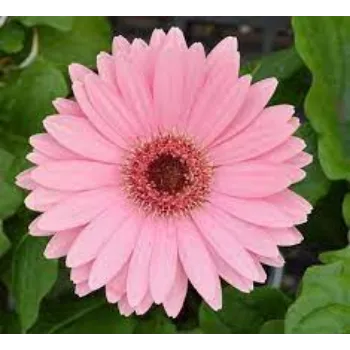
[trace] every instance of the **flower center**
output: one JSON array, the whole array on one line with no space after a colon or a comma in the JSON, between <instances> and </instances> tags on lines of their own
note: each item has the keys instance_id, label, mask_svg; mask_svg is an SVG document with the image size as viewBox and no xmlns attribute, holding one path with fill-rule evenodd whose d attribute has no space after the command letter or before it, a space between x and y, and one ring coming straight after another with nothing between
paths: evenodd
<instances>
[{"instance_id":1,"label":"flower center","mask_svg":"<svg viewBox=\"0 0 350 350\"><path fill-rule=\"evenodd\" d=\"M196 147L192 141L182 136L169 134L159 136L141 144L135 148L123 166L122 170L123 178L123 184L127 194L134 202L147 211L163 216L167 216L185 214L191 210L199 206L205 201L210 189L213 168L207 160L203 152Z\"/></svg>"},{"instance_id":2,"label":"flower center","mask_svg":"<svg viewBox=\"0 0 350 350\"><path fill-rule=\"evenodd\" d=\"M154 184L155 189L160 192L165 192L171 194L175 194L180 192L185 186L190 184L188 177L189 173L189 169L186 163L180 157L176 157L170 154L161 154L148 165L147 175L149 182Z\"/></svg>"}]
</instances>

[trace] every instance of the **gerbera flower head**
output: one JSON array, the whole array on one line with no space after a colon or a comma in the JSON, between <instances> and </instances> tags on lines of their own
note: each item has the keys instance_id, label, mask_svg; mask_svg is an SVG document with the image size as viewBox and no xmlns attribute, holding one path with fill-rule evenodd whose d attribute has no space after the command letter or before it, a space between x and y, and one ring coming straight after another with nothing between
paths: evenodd
<instances>
[{"instance_id":1,"label":"gerbera flower head","mask_svg":"<svg viewBox=\"0 0 350 350\"><path fill-rule=\"evenodd\" d=\"M25 201L27 207L41 213L30 226L30 233L35 236L52 236L45 252L47 258L66 257L66 265L71 268L71 279L76 286L76 295L83 296L99 288L105 288L107 301L117 304L123 315L146 313L153 303L162 304L168 316L176 317L183 306L189 281L212 309L218 310L222 307L220 278L243 292L252 291L254 281L263 283L267 277L261 264L280 266L284 263L277 247L298 244L303 238L294 226L303 223L311 209L307 202L288 188L306 175L301 169L312 160L304 151L305 143L293 135L299 124L291 105L266 106L277 86L277 79L271 78L253 84L249 75L239 77L239 56L236 39L229 37L220 42L207 56L200 42L188 47L181 31L173 27L166 35L162 30L154 30L148 45L139 38L130 43L122 37L114 38L112 54L102 53L97 58L97 73L78 64L72 64L69 69L74 98L54 100L57 113L44 119L45 133L29 138L34 151L27 156L34 166L17 177L18 185L31 191Z\"/></svg>"}]
</instances>

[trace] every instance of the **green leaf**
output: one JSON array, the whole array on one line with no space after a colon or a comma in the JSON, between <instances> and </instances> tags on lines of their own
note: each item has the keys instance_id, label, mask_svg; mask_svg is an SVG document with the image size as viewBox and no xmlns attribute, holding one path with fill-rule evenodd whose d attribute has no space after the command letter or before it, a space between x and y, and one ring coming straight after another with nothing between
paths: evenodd
<instances>
[{"instance_id":1,"label":"green leaf","mask_svg":"<svg viewBox=\"0 0 350 350\"><path fill-rule=\"evenodd\" d=\"M289 48L291 49L281 50L273 53L269 55L263 57L259 60L249 64L249 66L245 68L243 66L243 72L251 73L254 81L258 81L270 77L274 77L280 80L286 79L290 77L300 69L304 65L298 54L294 48Z\"/></svg>"},{"instance_id":2,"label":"green leaf","mask_svg":"<svg viewBox=\"0 0 350 350\"><path fill-rule=\"evenodd\" d=\"M310 87L311 83L311 75L307 68L304 66L292 75L292 76L287 78L280 81L276 91L269 103L269 105L282 104L290 104L294 106L298 110L302 110L303 105L304 103L305 97Z\"/></svg>"},{"instance_id":3,"label":"green leaf","mask_svg":"<svg viewBox=\"0 0 350 350\"><path fill-rule=\"evenodd\" d=\"M304 101L304 98L310 86L310 75L299 56L294 47L292 48L275 52L252 62L249 62L242 67L241 74L251 74L254 82L270 77L274 77L278 79L279 83L278 87L270 102L270 105L284 103L288 103L298 107L300 107Z\"/></svg>"},{"instance_id":4,"label":"green leaf","mask_svg":"<svg viewBox=\"0 0 350 350\"><path fill-rule=\"evenodd\" d=\"M318 151L321 164L327 176L331 179L350 179L350 135L348 131L350 126L350 18L346 17L293 17L293 24L296 49L312 73L313 77L312 86L306 99L305 106L306 114L315 130L319 134L318 141Z\"/></svg>"},{"instance_id":5,"label":"green leaf","mask_svg":"<svg viewBox=\"0 0 350 350\"><path fill-rule=\"evenodd\" d=\"M21 190L14 185L6 182L0 179L0 220L12 216L18 209L22 203L23 197Z\"/></svg>"},{"instance_id":6,"label":"green leaf","mask_svg":"<svg viewBox=\"0 0 350 350\"><path fill-rule=\"evenodd\" d=\"M262 325L262 326L259 333L264 334L283 334L284 332L284 321L282 320L271 320L266 322Z\"/></svg>"},{"instance_id":7,"label":"green leaf","mask_svg":"<svg viewBox=\"0 0 350 350\"><path fill-rule=\"evenodd\" d=\"M299 183L294 186L294 190L314 205L315 205L318 200L323 197L328 193L330 186L330 182L325 175L321 167L318 159L317 150L317 136L309 124L310 123L305 123L297 130L296 136L303 138L307 145L305 151L313 156L313 161L310 165L305 168L307 175L305 179Z\"/></svg>"},{"instance_id":8,"label":"green leaf","mask_svg":"<svg viewBox=\"0 0 350 350\"><path fill-rule=\"evenodd\" d=\"M240 75L251 74L254 81L256 81L271 77L275 77L278 79L285 79L289 77L297 71L303 64L301 60L293 47L289 49L283 50L278 51L254 60L244 64L241 68Z\"/></svg>"},{"instance_id":9,"label":"green leaf","mask_svg":"<svg viewBox=\"0 0 350 350\"><path fill-rule=\"evenodd\" d=\"M199 313L200 327L203 331L204 333L215 334L226 334L235 333L235 331L232 331L230 327L224 323L219 316L218 316L211 310L206 305L201 308ZM251 315L247 315L247 320L250 316Z\"/></svg>"},{"instance_id":10,"label":"green leaf","mask_svg":"<svg viewBox=\"0 0 350 350\"><path fill-rule=\"evenodd\" d=\"M342 211L344 219L348 227L350 227L350 193L349 193L345 195L342 208Z\"/></svg>"},{"instance_id":11,"label":"green leaf","mask_svg":"<svg viewBox=\"0 0 350 350\"><path fill-rule=\"evenodd\" d=\"M349 252L345 250L341 251L322 254L322 260L331 263L323 266L315 266L308 269L303 277L301 293L299 297L289 310L285 321L286 333L332 333L350 333L350 277ZM348 246L347 250L350 250Z\"/></svg>"},{"instance_id":12,"label":"green leaf","mask_svg":"<svg viewBox=\"0 0 350 350\"><path fill-rule=\"evenodd\" d=\"M4 27L0 28L0 51L11 54L16 53L22 50L24 44L25 34L23 27L17 23L12 21L8 21Z\"/></svg>"},{"instance_id":13,"label":"green leaf","mask_svg":"<svg viewBox=\"0 0 350 350\"><path fill-rule=\"evenodd\" d=\"M136 322L135 318L131 317L126 318L120 315L116 307L105 304L104 300L96 297L87 297L82 299L68 300L63 299L59 301L55 300L43 305L38 322L30 329L29 333L51 334L54 333L71 333L75 334L98 333L103 334L112 333L116 334L123 333L132 333L134 329Z\"/></svg>"},{"instance_id":14,"label":"green leaf","mask_svg":"<svg viewBox=\"0 0 350 350\"><path fill-rule=\"evenodd\" d=\"M37 217L37 214L27 209L22 202L22 206L17 210L16 214L10 217L4 221L4 230L15 248L23 238L28 232L28 227L33 220Z\"/></svg>"},{"instance_id":15,"label":"green leaf","mask_svg":"<svg viewBox=\"0 0 350 350\"><path fill-rule=\"evenodd\" d=\"M121 316L118 312L116 308L109 305L104 305L99 308L81 318L79 321L72 324L62 329L59 333L72 334L131 334L134 328L135 320Z\"/></svg>"},{"instance_id":16,"label":"green leaf","mask_svg":"<svg viewBox=\"0 0 350 350\"><path fill-rule=\"evenodd\" d=\"M0 129L0 147L3 147L0 150L0 173L7 182L13 183L15 176L19 174L22 171L30 166L30 164L25 158L26 154L30 153L30 147L27 138L20 136L12 134L7 130Z\"/></svg>"},{"instance_id":17,"label":"green leaf","mask_svg":"<svg viewBox=\"0 0 350 350\"><path fill-rule=\"evenodd\" d=\"M52 100L58 97L65 97L68 93L68 89L64 77L60 71L51 64L42 60L38 60L22 72L18 78L6 89L5 93L6 97L4 101L3 112L7 117L7 133L10 129L15 135L29 136L38 132L42 129L42 122L43 118L54 111L52 104Z\"/></svg>"},{"instance_id":18,"label":"green leaf","mask_svg":"<svg viewBox=\"0 0 350 350\"><path fill-rule=\"evenodd\" d=\"M200 328L206 333L216 334L223 333L258 333L263 324L269 320L279 319L283 318L289 304L289 300L281 291L267 287L262 287L255 289L251 294L244 294L233 288L229 287L223 289L223 309L217 312L210 309L206 304L202 304L199 315L200 323Z\"/></svg>"},{"instance_id":19,"label":"green leaf","mask_svg":"<svg viewBox=\"0 0 350 350\"><path fill-rule=\"evenodd\" d=\"M0 154L0 180L0 192L7 192L10 196L0 203L0 215L7 216L14 214L23 200L23 192L14 185L14 179L20 172L29 167L29 162L25 159L25 155L28 153L30 148L26 138L12 134L8 131L0 129Z\"/></svg>"},{"instance_id":20,"label":"green leaf","mask_svg":"<svg viewBox=\"0 0 350 350\"><path fill-rule=\"evenodd\" d=\"M61 297L69 295L75 295L74 292L75 286L72 282L70 278L70 274L71 270L67 268L65 264L64 259L60 260L59 259L59 264L58 275L55 283L48 294L47 294L45 299L50 300L60 299Z\"/></svg>"},{"instance_id":21,"label":"green leaf","mask_svg":"<svg viewBox=\"0 0 350 350\"><path fill-rule=\"evenodd\" d=\"M165 316L163 312L157 309L151 312L140 320L137 325L134 333L141 334L171 334L176 333L176 328L174 324Z\"/></svg>"},{"instance_id":22,"label":"green leaf","mask_svg":"<svg viewBox=\"0 0 350 350\"><path fill-rule=\"evenodd\" d=\"M350 248L348 247L346 247L346 248L334 251L326 252L321 254L320 256L320 260L324 263L328 264L340 261L342 261L345 263L350 263Z\"/></svg>"},{"instance_id":23,"label":"green leaf","mask_svg":"<svg viewBox=\"0 0 350 350\"><path fill-rule=\"evenodd\" d=\"M33 324L37 318L41 301L50 290L57 278L58 265L56 260L48 260L44 258L43 253L46 243L46 239L41 239L27 235L22 240L19 244L14 254L13 261L13 291L16 303L16 309L19 315L22 329L25 333Z\"/></svg>"},{"instance_id":24,"label":"green leaf","mask_svg":"<svg viewBox=\"0 0 350 350\"><path fill-rule=\"evenodd\" d=\"M23 238L27 233L29 224L36 218L36 214L30 211L22 205L16 213L16 214L3 221L3 228L5 233L7 237L11 243L11 249L1 258L0 263L0 280L5 284L8 289L12 294L13 286L13 262L14 254L18 245Z\"/></svg>"},{"instance_id":25,"label":"green leaf","mask_svg":"<svg viewBox=\"0 0 350 350\"><path fill-rule=\"evenodd\" d=\"M74 17L70 16L16 16L15 18L19 21L24 25L28 27L38 26L41 25L51 27L64 32L71 30L73 23L73 21Z\"/></svg>"},{"instance_id":26,"label":"green leaf","mask_svg":"<svg viewBox=\"0 0 350 350\"><path fill-rule=\"evenodd\" d=\"M0 149L0 177L3 178L4 178L5 175L10 168L14 161L15 156L6 150L1 148ZM1 133L0 131L0 135L1 137Z\"/></svg>"},{"instance_id":27,"label":"green leaf","mask_svg":"<svg viewBox=\"0 0 350 350\"><path fill-rule=\"evenodd\" d=\"M72 30L69 34L60 32L52 28L45 27L39 28L40 51L42 56L46 59L54 63L66 74L68 65L74 62L83 64L90 67L95 67L96 57L99 52L110 49L111 35L110 27L105 17L75 17Z\"/></svg>"},{"instance_id":28,"label":"green leaf","mask_svg":"<svg viewBox=\"0 0 350 350\"><path fill-rule=\"evenodd\" d=\"M11 244L8 238L3 231L3 225L1 221L0 222L0 257L4 255L7 251L10 248Z\"/></svg>"}]
</instances>

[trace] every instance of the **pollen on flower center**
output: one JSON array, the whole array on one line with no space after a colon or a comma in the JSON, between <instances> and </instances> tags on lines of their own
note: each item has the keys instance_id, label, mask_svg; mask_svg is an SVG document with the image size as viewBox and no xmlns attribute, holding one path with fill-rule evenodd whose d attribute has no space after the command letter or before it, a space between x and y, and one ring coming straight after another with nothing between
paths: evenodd
<instances>
[{"instance_id":1,"label":"pollen on flower center","mask_svg":"<svg viewBox=\"0 0 350 350\"><path fill-rule=\"evenodd\" d=\"M183 214L201 205L205 200L209 192L213 169L202 151L197 148L192 141L182 136L169 134L159 136L142 143L135 148L122 168L123 178L123 184L128 196L146 211L165 216Z\"/></svg>"}]
</instances>

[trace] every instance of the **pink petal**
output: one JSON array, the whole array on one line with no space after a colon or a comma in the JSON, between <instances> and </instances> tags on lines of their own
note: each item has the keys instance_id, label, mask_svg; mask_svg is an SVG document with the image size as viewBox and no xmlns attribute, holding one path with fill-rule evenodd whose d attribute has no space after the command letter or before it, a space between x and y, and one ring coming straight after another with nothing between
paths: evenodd
<instances>
[{"instance_id":1,"label":"pink petal","mask_svg":"<svg viewBox=\"0 0 350 350\"><path fill-rule=\"evenodd\" d=\"M293 184L302 181L306 176L306 172L298 167L292 166L288 165L290 164L282 163L286 166L286 170L288 170L290 174L290 178L291 178Z\"/></svg>"},{"instance_id":2,"label":"pink petal","mask_svg":"<svg viewBox=\"0 0 350 350\"><path fill-rule=\"evenodd\" d=\"M196 135L200 135L203 145L208 145L223 132L235 117L247 94L251 81L251 77L247 75L240 78L234 86L223 96L222 100L218 101L215 110L211 111L203 121L196 132Z\"/></svg>"},{"instance_id":3,"label":"pink petal","mask_svg":"<svg viewBox=\"0 0 350 350\"><path fill-rule=\"evenodd\" d=\"M172 27L168 32L165 41L165 45L171 45L175 47L177 46L179 48L183 50L187 48L186 40L181 29L174 27Z\"/></svg>"},{"instance_id":4,"label":"pink petal","mask_svg":"<svg viewBox=\"0 0 350 350\"><path fill-rule=\"evenodd\" d=\"M208 119L213 120L212 115L216 116L217 106L221 106L226 99L227 91L234 89L237 81L236 67L230 61L224 65L217 68L220 70L211 75L207 76L204 86L199 91L190 116L188 120L187 130L189 134L195 135L199 137L205 136L205 131L209 132L207 128L202 128L203 122Z\"/></svg>"},{"instance_id":5,"label":"pink petal","mask_svg":"<svg viewBox=\"0 0 350 350\"><path fill-rule=\"evenodd\" d=\"M279 251L273 239L272 240L264 229L258 226L250 224L235 217L229 214L222 210L214 208L209 208L214 214L216 218L227 230L233 234L239 243L246 249L261 256L274 257L278 256ZM240 269L236 271L241 272ZM253 278L249 276L245 277Z\"/></svg>"},{"instance_id":6,"label":"pink petal","mask_svg":"<svg viewBox=\"0 0 350 350\"><path fill-rule=\"evenodd\" d=\"M77 228L78 229L73 229L59 232L59 233L54 235L50 240L45 249L44 254L47 259L54 259L62 257L66 255L77 237L80 233L81 229Z\"/></svg>"},{"instance_id":7,"label":"pink petal","mask_svg":"<svg viewBox=\"0 0 350 350\"><path fill-rule=\"evenodd\" d=\"M118 229L127 216L128 212L118 205L115 204L110 207L99 215L92 219L90 223L82 231L80 235L72 247L68 254L66 264L70 267L75 267L86 263L96 258L98 254L108 242L113 235Z\"/></svg>"},{"instance_id":8,"label":"pink petal","mask_svg":"<svg viewBox=\"0 0 350 350\"><path fill-rule=\"evenodd\" d=\"M57 205L40 216L40 218L37 223L39 229L45 231L58 231L73 228L84 225L88 223L107 208L114 202L116 202L118 196L113 188L106 187L98 189L82 192L70 197Z\"/></svg>"},{"instance_id":9,"label":"pink petal","mask_svg":"<svg viewBox=\"0 0 350 350\"><path fill-rule=\"evenodd\" d=\"M196 228L190 220L186 219L177 222L177 231L179 254L180 259L186 274L194 287L207 303L211 303L217 296L217 289L220 288L220 281L214 264Z\"/></svg>"},{"instance_id":10,"label":"pink petal","mask_svg":"<svg viewBox=\"0 0 350 350\"><path fill-rule=\"evenodd\" d=\"M152 69L152 63L154 63L151 56L152 54L150 47L141 39L134 39L131 46L129 57L132 64L135 67L136 71L143 75L144 81L147 87L147 89L151 89L153 79L152 74L153 74Z\"/></svg>"},{"instance_id":11,"label":"pink petal","mask_svg":"<svg viewBox=\"0 0 350 350\"><path fill-rule=\"evenodd\" d=\"M175 278L177 262L177 248L176 229L172 221L169 221L160 226L157 232L157 237L155 237L150 266L150 272L149 276L150 286L150 291L155 303L159 304L163 302L170 290L173 284Z\"/></svg>"},{"instance_id":12,"label":"pink petal","mask_svg":"<svg viewBox=\"0 0 350 350\"><path fill-rule=\"evenodd\" d=\"M179 126L181 122L187 123L187 119L191 111L192 107L200 89L204 82L205 78L205 67L206 69L205 53L203 45L199 43L194 43L189 49L186 54L185 69L184 82L183 107L182 114L180 117L180 121Z\"/></svg>"},{"instance_id":13,"label":"pink petal","mask_svg":"<svg viewBox=\"0 0 350 350\"><path fill-rule=\"evenodd\" d=\"M259 155L259 159L264 161L276 163L280 163L292 158L301 152L306 146L305 142L301 139L297 137L291 136L287 141L268 152L260 156Z\"/></svg>"},{"instance_id":14,"label":"pink petal","mask_svg":"<svg viewBox=\"0 0 350 350\"><path fill-rule=\"evenodd\" d=\"M296 129L297 128L288 122L295 110L290 106L281 105L266 108L254 122L246 129L231 139L212 149L210 153L216 165L230 164L245 160L249 160L269 151L285 142L293 134Z\"/></svg>"},{"instance_id":15,"label":"pink petal","mask_svg":"<svg viewBox=\"0 0 350 350\"><path fill-rule=\"evenodd\" d=\"M92 264L91 263L87 263L87 264L82 265L71 269L70 278L71 281L75 284L81 283L82 282L87 281L90 273Z\"/></svg>"},{"instance_id":16,"label":"pink petal","mask_svg":"<svg viewBox=\"0 0 350 350\"><path fill-rule=\"evenodd\" d=\"M148 129L153 117L153 112L151 92L144 75L140 74L140 70L129 62L124 57L120 55L115 60L116 67L117 81L121 91L121 94L126 105L134 112L132 117L137 121L137 130L141 127ZM130 112L124 111L125 114L130 114ZM136 123L134 127L136 129Z\"/></svg>"},{"instance_id":17,"label":"pink petal","mask_svg":"<svg viewBox=\"0 0 350 350\"><path fill-rule=\"evenodd\" d=\"M149 47L147 43L143 40L139 38L134 38L132 42L130 48L129 57L132 58L133 54L139 53L142 51L140 50L147 51ZM134 49L137 48L136 52L133 52L133 48ZM124 55L125 57L127 56L125 55Z\"/></svg>"},{"instance_id":18,"label":"pink petal","mask_svg":"<svg viewBox=\"0 0 350 350\"><path fill-rule=\"evenodd\" d=\"M137 117L127 105L119 94L114 93L98 76L90 75L85 78L85 87L90 100L93 107L99 115L99 120L94 116L91 120L97 128L101 122L110 128L110 134L122 139L126 142L130 142L130 138L134 139L135 132L139 133L143 131L142 126L137 118ZM117 76L118 85L122 91L122 87L118 79L119 75ZM111 141L117 142L117 140L112 139ZM142 100L142 95L138 100ZM134 103L142 103L138 101ZM142 91L143 94L146 93Z\"/></svg>"},{"instance_id":19,"label":"pink petal","mask_svg":"<svg viewBox=\"0 0 350 350\"><path fill-rule=\"evenodd\" d=\"M293 227L294 225L293 220L279 208L264 199L245 199L237 198L218 193L213 191L210 196L210 202L216 206L243 220L257 225L278 228Z\"/></svg>"},{"instance_id":20,"label":"pink petal","mask_svg":"<svg viewBox=\"0 0 350 350\"><path fill-rule=\"evenodd\" d=\"M126 263L119 271L115 277L109 282L107 283L106 288L106 294L107 300L111 303L115 303L117 302L125 295L126 291L126 287L129 267L129 263Z\"/></svg>"},{"instance_id":21,"label":"pink petal","mask_svg":"<svg viewBox=\"0 0 350 350\"><path fill-rule=\"evenodd\" d=\"M289 122L295 129L296 131L300 126L300 119L297 117L292 117L289 121Z\"/></svg>"},{"instance_id":22,"label":"pink petal","mask_svg":"<svg viewBox=\"0 0 350 350\"><path fill-rule=\"evenodd\" d=\"M219 278L219 284L216 285L215 291L215 295L213 299L204 301L215 311L217 311L221 309L222 307L222 292L220 280Z\"/></svg>"},{"instance_id":23,"label":"pink petal","mask_svg":"<svg viewBox=\"0 0 350 350\"><path fill-rule=\"evenodd\" d=\"M247 293L253 290L253 281L244 277L239 274L228 264L212 249L210 249L210 252L215 265L220 276L229 284L243 292Z\"/></svg>"},{"instance_id":24,"label":"pink petal","mask_svg":"<svg viewBox=\"0 0 350 350\"><path fill-rule=\"evenodd\" d=\"M289 246L298 244L303 240L303 236L302 235L297 229L293 227L294 228L276 229L270 229L269 228L268 233L273 240L274 240L277 245L282 246Z\"/></svg>"},{"instance_id":25,"label":"pink petal","mask_svg":"<svg viewBox=\"0 0 350 350\"><path fill-rule=\"evenodd\" d=\"M119 93L119 91L116 79L116 72L114 59L112 56L105 52L101 52L97 57L97 65L98 73L102 80L118 93Z\"/></svg>"},{"instance_id":26,"label":"pink petal","mask_svg":"<svg viewBox=\"0 0 350 350\"><path fill-rule=\"evenodd\" d=\"M89 80L90 83L85 85L76 82L72 86L73 91L76 98L87 117L97 130L111 142L120 147L126 147L127 144L124 137L121 136L123 133L120 128L117 131L113 121L110 117L110 112L101 109L109 107L106 97L101 97L100 94L105 94L102 91L95 93L100 88L95 83ZM108 107L105 107L106 103Z\"/></svg>"},{"instance_id":27,"label":"pink petal","mask_svg":"<svg viewBox=\"0 0 350 350\"><path fill-rule=\"evenodd\" d=\"M153 303L153 301L152 297L150 293L147 293L141 302L141 303L136 306L135 311L136 315L142 315L146 313L151 307Z\"/></svg>"},{"instance_id":28,"label":"pink petal","mask_svg":"<svg viewBox=\"0 0 350 350\"><path fill-rule=\"evenodd\" d=\"M307 215L312 211L312 206L303 198L290 190L286 190L282 192L277 193L271 196L266 199L273 204L278 207L289 216L291 217L295 225L304 223L307 219Z\"/></svg>"},{"instance_id":29,"label":"pink petal","mask_svg":"<svg viewBox=\"0 0 350 350\"><path fill-rule=\"evenodd\" d=\"M215 65L219 62L225 58L232 56L237 50L237 39L234 37L229 36L220 41L212 50L209 54L207 59L209 67Z\"/></svg>"},{"instance_id":30,"label":"pink petal","mask_svg":"<svg viewBox=\"0 0 350 350\"><path fill-rule=\"evenodd\" d=\"M296 207L298 210L306 212L308 214L310 214L313 208L311 204L301 196L294 192L290 190L286 190L285 192L280 193L281 199L282 201L282 197L285 201L288 201L289 208L290 208L294 207L297 211ZM278 198L278 196L274 196L274 198Z\"/></svg>"},{"instance_id":31,"label":"pink petal","mask_svg":"<svg viewBox=\"0 0 350 350\"><path fill-rule=\"evenodd\" d=\"M308 165L312 162L313 158L312 155L309 154L305 152L300 152L299 154L292 158L287 161L286 163L292 165L302 168Z\"/></svg>"},{"instance_id":32,"label":"pink petal","mask_svg":"<svg viewBox=\"0 0 350 350\"><path fill-rule=\"evenodd\" d=\"M107 244L102 249L94 262L89 280L89 284L92 289L97 289L103 286L115 276L128 259L132 252L139 234L142 221L142 217L131 214L117 229Z\"/></svg>"},{"instance_id":33,"label":"pink petal","mask_svg":"<svg viewBox=\"0 0 350 350\"><path fill-rule=\"evenodd\" d=\"M97 131L86 119L70 116L57 115L55 116L50 116L44 120L44 125L49 134L55 138L61 145L74 152L84 157L99 161L115 163L119 162L122 155L122 150L111 143L102 136Z\"/></svg>"},{"instance_id":34,"label":"pink petal","mask_svg":"<svg viewBox=\"0 0 350 350\"><path fill-rule=\"evenodd\" d=\"M118 302L124 294L124 293L121 295L115 292L113 289L109 288L106 287L106 292L105 292L108 303L114 304Z\"/></svg>"},{"instance_id":35,"label":"pink petal","mask_svg":"<svg viewBox=\"0 0 350 350\"><path fill-rule=\"evenodd\" d=\"M29 140L34 149L39 151L45 155L53 159L63 160L72 159L79 159L80 157L62 146L57 143L50 135L46 134L36 134L38 135L31 136Z\"/></svg>"},{"instance_id":36,"label":"pink petal","mask_svg":"<svg viewBox=\"0 0 350 350\"><path fill-rule=\"evenodd\" d=\"M26 170L25 170L16 176L16 185L24 189L29 190L34 190L39 185L32 179L31 175L32 171L34 168L30 168Z\"/></svg>"},{"instance_id":37,"label":"pink petal","mask_svg":"<svg viewBox=\"0 0 350 350\"><path fill-rule=\"evenodd\" d=\"M266 257L259 257L259 260L256 255L255 255L253 260L254 260L256 268L257 269L259 273L257 278L255 280L256 282L261 283L265 283L267 278L267 275L264 269L261 264L261 262L260 260L265 258ZM277 258L266 258L267 259L278 259L279 255Z\"/></svg>"},{"instance_id":38,"label":"pink petal","mask_svg":"<svg viewBox=\"0 0 350 350\"><path fill-rule=\"evenodd\" d=\"M238 197L247 198L260 198L277 193L289 187L297 179L293 177L297 174L292 174L290 167L257 161L248 161L229 166L223 166L216 169L213 187L215 191ZM304 175L301 170L295 169L295 170L300 178Z\"/></svg>"},{"instance_id":39,"label":"pink petal","mask_svg":"<svg viewBox=\"0 0 350 350\"><path fill-rule=\"evenodd\" d=\"M127 317L131 315L134 311L134 310L129 304L126 296L125 296L118 302L118 306L120 314Z\"/></svg>"},{"instance_id":40,"label":"pink petal","mask_svg":"<svg viewBox=\"0 0 350 350\"><path fill-rule=\"evenodd\" d=\"M89 74L94 74L91 70L82 65L77 63L74 63L69 66L69 74L72 81L72 82L77 81L83 81L84 77Z\"/></svg>"},{"instance_id":41,"label":"pink petal","mask_svg":"<svg viewBox=\"0 0 350 350\"><path fill-rule=\"evenodd\" d=\"M232 85L237 80L239 75L240 61L240 53L236 50L231 47L233 49L232 51L228 46L225 53L221 55L212 52L208 55L207 64L207 76L209 81L216 76L221 74L225 71L229 74L226 81Z\"/></svg>"},{"instance_id":42,"label":"pink petal","mask_svg":"<svg viewBox=\"0 0 350 350\"><path fill-rule=\"evenodd\" d=\"M44 164L53 160L42 153L38 151L34 151L34 152L29 153L26 157L27 160L34 164L39 165Z\"/></svg>"},{"instance_id":43,"label":"pink petal","mask_svg":"<svg viewBox=\"0 0 350 350\"><path fill-rule=\"evenodd\" d=\"M275 78L269 78L258 82L252 85L249 90L245 101L235 119L232 124L222 136L222 139L227 140L237 134L245 128L256 118L266 105L272 96L277 86L278 82ZM218 139L218 143L221 141Z\"/></svg>"},{"instance_id":44,"label":"pink petal","mask_svg":"<svg viewBox=\"0 0 350 350\"><path fill-rule=\"evenodd\" d=\"M187 291L188 285L188 280L186 276L180 261L178 261L177 266L175 280L169 294L167 296L163 303L164 308L168 316L173 318L177 317L181 310L183 306L185 299Z\"/></svg>"},{"instance_id":45,"label":"pink petal","mask_svg":"<svg viewBox=\"0 0 350 350\"><path fill-rule=\"evenodd\" d=\"M184 99L184 70L185 68L184 53L176 47L168 45L163 48L159 55L155 68L155 72L153 90L153 94L155 113L155 118L160 125L167 130L177 125L183 109Z\"/></svg>"},{"instance_id":46,"label":"pink petal","mask_svg":"<svg viewBox=\"0 0 350 350\"><path fill-rule=\"evenodd\" d=\"M115 55L120 52L128 52L130 48L130 43L122 36L120 35L113 38L112 50L114 56Z\"/></svg>"},{"instance_id":47,"label":"pink petal","mask_svg":"<svg viewBox=\"0 0 350 350\"><path fill-rule=\"evenodd\" d=\"M64 115L71 115L79 117L85 117L85 116L77 102L74 101L69 99L62 98L58 98L53 101L53 104L58 113Z\"/></svg>"},{"instance_id":48,"label":"pink petal","mask_svg":"<svg viewBox=\"0 0 350 350\"><path fill-rule=\"evenodd\" d=\"M91 293L92 291L89 287L87 283L86 282L82 282L82 283L77 284L75 288L75 294L79 296L79 297L83 297Z\"/></svg>"},{"instance_id":49,"label":"pink petal","mask_svg":"<svg viewBox=\"0 0 350 350\"><path fill-rule=\"evenodd\" d=\"M32 221L28 228L29 234L33 236L51 236L55 233L49 231L43 230L42 231L39 227L38 229L38 222L40 219L42 215L41 215Z\"/></svg>"},{"instance_id":50,"label":"pink petal","mask_svg":"<svg viewBox=\"0 0 350 350\"><path fill-rule=\"evenodd\" d=\"M229 265L243 276L249 279L255 279L257 275L257 271L256 270L250 254L245 250L233 233L228 230L217 218L213 216L212 211L206 207L206 208L201 211L194 212L192 215L193 219L203 236L219 256L226 261Z\"/></svg>"},{"instance_id":51,"label":"pink petal","mask_svg":"<svg viewBox=\"0 0 350 350\"><path fill-rule=\"evenodd\" d=\"M129 52L127 53L123 53L123 56L131 59L136 53L140 53L143 51L148 51L149 47L148 43L144 40L140 38L134 38L131 43L130 46ZM137 50L134 49L138 48L137 49ZM136 51L133 51L134 50Z\"/></svg>"},{"instance_id":52,"label":"pink petal","mask_svg":"<svg viewBox=\"0 0 350 350\"><path fill-rule=\"evenodd\" d=\"M165 32L161 29L154 29L151 36L150 41L150 47L153 48L159 48L164 42L166 36Z\"/></svg>"},{"instance_id":53,"label":"pink petal","mask_svg":"<svg viewBox=\"0 0 350 350\"><path fill-rule=\"evenodd\" d=\"M283 257L280 254L279 256L275 258L271 258L258 256L258 260L259 259L261 263L271 266L276 267L281 267L283 266L285 262Z\"/></svg>"},{"instance_id":54,"label":"pink petal","mask_svg":"<svg viewBox=\"0 0 350 350\"><path fill-rule=\"evenodd\" d=\"M25 201L25 205L30 209L36 211L43 212L49 209L54 205L67 198L71 196L72 193L53 190L41 187L39 187L34 190L26 197Z\"/></svg>"},{"instance_id":55,"label":"pink petal","mask_svg":"<svg viewBox=\"0 0 350 350\"><path fill-rule=\"evenodd\" d=\"M147 291L149 286L149 266L151 259L151 255L156 236L154 227L153 218L149 218L145 220L130 261L127 283L127 294L128 300L131 306L136 306L141 302Z\"/></svg>"},{"instance_id":56,"label":"pink petal","mask_svg":"<svg viewBox=\"0 0 350 350\"><path fill-rule=\"evenodd\" d=\"M148 66L149 72L149 80L150 86L152 89L154 80L154 75L156 63L158 59L159 54L163 48L166 37L166 35L163 30L159 29L155 29L152 34L151 36L149 50L150 50L148 58L149 68Z\"/></svg>"},{"instance_id":57,"label":"pink petal","mask_svg":"<svg viewBox=\"0 0 350 350\"><path fill-rule=\"evenodd\" d=\"M118 170L117 166L108 164L82 160L70 160L66 161L61 161L46 163L34 169L31 175L34 181L45 187L65 191L77 191L94 189L99 187L111 185L117 185L118 181Z\"/></svg>"}]
</instances>

